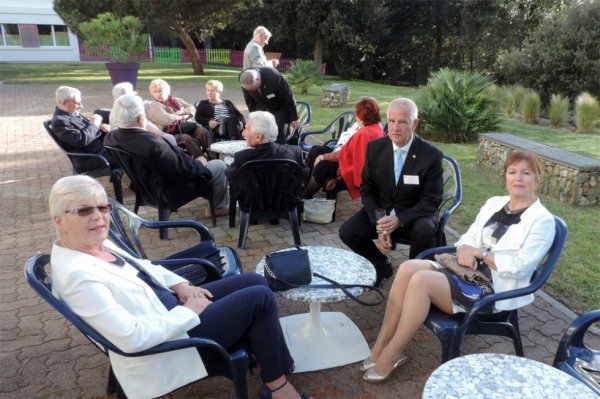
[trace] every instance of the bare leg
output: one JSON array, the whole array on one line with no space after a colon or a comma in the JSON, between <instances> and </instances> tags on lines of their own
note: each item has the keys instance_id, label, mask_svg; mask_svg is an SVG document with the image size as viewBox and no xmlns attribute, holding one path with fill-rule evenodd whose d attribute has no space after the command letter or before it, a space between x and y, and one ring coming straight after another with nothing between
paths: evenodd
<instances>
[{"instance_id":1,"label":"bare leg","mask_svg":"<svg viewBox=\"0 0 600 399\"><path fill-rule=\"evenodd\" d=\"M420 270L432 270L434 269L430 262L425 260L409 260L402 263L399 267L395 278L391 287L384 315L382 326L372 350L371 356L371 360L376 362L383 349L389 342L395 333L399 322L407 288L410 280L414 273Z\"/></svg>"},{"instance_id":2,"label":"bare leg","mask_svg":"<svg viewBox=\"0 0 600 399\"><path fill-rule=\"evenodd\" d=\"M447 313L452 313L452 303L450 289L447 279L442 273L434 270L421 270L414 273L410 279L406 288L401 310L401 315L395 332L380 354L373 370L381 375L387 375L396 361L401 355L408 344L427 316L432 303L441 310Z\"/></svg>"}]
</instances>

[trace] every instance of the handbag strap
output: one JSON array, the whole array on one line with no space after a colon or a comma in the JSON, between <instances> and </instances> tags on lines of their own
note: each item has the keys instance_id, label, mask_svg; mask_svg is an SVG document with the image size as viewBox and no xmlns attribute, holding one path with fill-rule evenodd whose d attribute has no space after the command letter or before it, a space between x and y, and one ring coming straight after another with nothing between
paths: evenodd
<instances>
[{"instance_id":1,"label":"handbag strap","mask_svg":"<svg viewBox=\"0 0 600 399\"><path fill-rule=\"evenodd\" d=\"M314 272L313 276L317 277L329 282L331 284L310 284L304 287L315 288L340 289L351 299L362 305L369 306L375 306L381 304L385 299L384 295L379 288L372 286L368 285L356 284L341 284L334 280L324 276L318 273ZM362 288L368 291L374 291L381 298L373 302L367 302L360 299L351 293L347 288Z\"/></svg>"}]
</instances>

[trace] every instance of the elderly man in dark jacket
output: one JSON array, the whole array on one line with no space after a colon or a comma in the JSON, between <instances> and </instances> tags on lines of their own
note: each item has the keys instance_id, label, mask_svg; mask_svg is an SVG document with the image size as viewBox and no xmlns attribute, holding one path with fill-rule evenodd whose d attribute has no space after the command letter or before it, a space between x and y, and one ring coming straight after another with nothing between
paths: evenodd
<instances>
[{"instance_id":1,"label":"elderly man in dark jacket","mask_svg":"<svg viewBox=\"0 0 600 399\"><path fill-rule=\"evenodd\" d=\"M109 161L111 165L116 166L110 159L103 145L103 136L111 129L110 125L102 123L102 116L95 114L89 119L80 114L82 107L81 93L78 89L67 86L60 86L55 93L57 105L52 118L51 127L56 137L61 143L65 150L72 152L96 154L101 155ZM104 167L96 159L90 158L78 158L73 161L77 170L83 171L87 171L101 167Z\"/></svg>"},{"instance_id":2,"label":"elderly man in dark jacket","mask_svg":"<svg viewBox=\"0 0 600 399\"><path fill-rule=\"evenodd\" d=\"M287 82L277 70L267 67L261 67L259 68L251 68L243 71L240 75L240 82L243 88L243 93L246 104L250 112L257 111L267 111L274 115L278 130L276 143L285 143L286 125L290 125L294 130L298 125L298 116L295 102L292 91Z\"/></svg>"},{"instance_id":3,"label":"elderly man in dark jacket","mask_svg":"<svg viewBox=\"0 0 600 399\"><path fill-rule=\"evenodd\" d=\"M228 202L227 181L224 173L226 168L225 163L221 160L206 161L202 156L195 160L180 148L171 144L162 138L145 130L146 119L142 99L135 95L124 95L115 100L112 110L120 127L112 131L106 137L105 144L109 146L123 149L132 153L151 164L155 165L154 172L162 178L167 196L175 199L192 196L195 190L200 190L202 185L209 183L212 187L217 216L228 213Z\"/></svg>"}]
</instances>

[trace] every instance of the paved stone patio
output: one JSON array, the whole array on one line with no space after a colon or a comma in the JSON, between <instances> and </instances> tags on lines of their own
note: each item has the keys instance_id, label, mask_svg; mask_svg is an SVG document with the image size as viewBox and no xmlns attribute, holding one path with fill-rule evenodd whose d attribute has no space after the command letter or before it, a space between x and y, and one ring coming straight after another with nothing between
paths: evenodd
<instances>
[{"instance_id":1,"label":"paved stone patio","mask_svg":"<svg viewBox=\"0 0 600 399\"><path fill-rule=\"evenodd\" d=\"M37 296L30 288L24 278L23 267L26 260L37 252L48 253L55 236L47 211L47 196L52 183L60 177L71 173L70 162L43 130L42 121L51 116L54 106L55 85L9 85L0 83L0 261L0 396L5 399L34 398L104 398L109 361L75 329ZM295 375L291 378L296 386L308 392L315 398L419 398L427 378L439 364L440 346L436 337L422 328L407 351L410 360L385 384L374 385L363 382L357 364L316 372ZM551 363L560 338L575 315L541 292L533 304L522 308L520 320L526 356L545 363ZM283 221L280 226L262 225L250 227L246 250L238 250L246 271L252 271L258 260L268 251L293 244L289 223ZM359 201L351 201L347 193L340 194L336 222L326 225L301 224L303 244L344 247L337 235L339 225L360 207ZM324 305L323 310L344 311L361 329L370 344L375 340L384 310L383 304L373 308L365 307L350 301ZM233 387L224 378L211 378L191 385L168 396L174 398L233 398ZM495 352L513 354L512 343L502 337L470 337L465 340L464 353ZM86 84L79 86L86 112L112 104L109 84ZM153 241L150 257L159 257L191 244L194 238L183 231L170 233L170 241L161 241L151 235L144 238ZM237 246L238 227L229 229L226 217L218 217L218 227L211 229L220 245ZM210 224L203 216L207 202L199 199L183 207L172 219L195 219ZM191 102L204 95L203 84L174 83L172 93ZM281 316L308 311L308 305L279 299ZM240 90L226 89L224 97L233 100L245 111ZM250 395L255 397L260 381L256 373L248 378ZM125 178L123 184L126 205L133 207L134 197ZM391 255L396 266L408 255L405 247ZM156 219L156 209L142 208L141 215ZM139 87L141 96L150 100L146 87ZM108 192L112 194L112 187L106 178L101 178ZM594 343L600 342L599 336L591 336ZM391 283L388 279L383 288L388 288Z\"/></svg>"}]
</instances>

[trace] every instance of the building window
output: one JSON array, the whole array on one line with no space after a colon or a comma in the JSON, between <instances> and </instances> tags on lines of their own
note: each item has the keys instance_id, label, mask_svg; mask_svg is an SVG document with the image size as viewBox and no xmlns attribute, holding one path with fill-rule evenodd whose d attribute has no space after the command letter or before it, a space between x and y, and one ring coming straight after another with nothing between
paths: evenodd
<instances>
[{"instance_id":1,"label":"building window","mask_svg":"<svg viewBox=\"0 0 600 399\"><path fill-rule=\"evenodd\" d=\"M3 32L5 39L5 45L10 46L21 46L21 41L19 33L19 28L17 24L2 24Z\"/></svg>"},{"instance_id":2,"label":"building window","mask_svg":"<svg viewBox=\"0 0 600 399\"><path fill-rule=\"evenodd\" d=\"M1 24L0 39L0 46L19 46L32 48L54 46L70 46L69 36L67 27L63 25L46 25L24 24Z\"/></svg>"}]
</instances>

